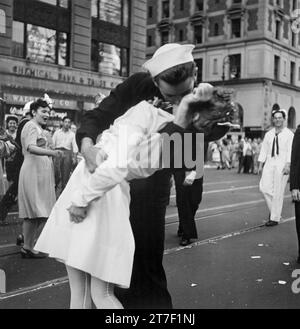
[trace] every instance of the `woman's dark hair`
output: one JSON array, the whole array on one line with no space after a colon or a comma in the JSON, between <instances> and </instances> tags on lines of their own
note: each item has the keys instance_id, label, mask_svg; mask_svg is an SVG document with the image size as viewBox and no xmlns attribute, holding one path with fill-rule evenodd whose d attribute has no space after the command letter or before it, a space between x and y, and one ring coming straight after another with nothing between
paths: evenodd
<instances>
[{"instance_id":1,"label":"woman's dark hair","mask_svg":"<svg viewBox=\"0 0 300 329\"><path fill-rule=\"evenodd\" d=\"M47 102L42 99L38 99L30 105L30 113L33 117L33 111L35 111L36 112L39 107L45 108L48 107L50 109Z\"/></svg>"},{"instance_id":2,"label":"woman's dark hair","mask_svg":"<svg viewBox=\"0 0 300 329\"><path fill-rule=\"evenodd\" d=\"M159 80L162 80L171 85L176 85L183 82L187 79L193 76L196 66L195 62L188 62L190 63L181 64L171 68L161 73L154 78L155 82L159 85Z\"/></svg>"},{"instance_id":3,"label":"woman's dark hair","mask_svg":"<svg viewBox=\"0 0 300 329\"><path fill-rule=\"evenodd\" d=\"M18 118L15 116L10 116L12 115L8 116L7 115L6 121L6 125L8 125L9 121L15 121L17 125L18 123Z\"/></svg>"},{"instance_id":4,"label":"woman's dark hair","mask_svg":"<svg viewBox=\"0 0 300 329\"><path fill-rule=\"evenodd\" d=\"M65 115L62 119L62 123L63 122L67 119L70 119L68 120L72 121L70 117L66 115L66 117Z\"/></svg>"}]
</instances>

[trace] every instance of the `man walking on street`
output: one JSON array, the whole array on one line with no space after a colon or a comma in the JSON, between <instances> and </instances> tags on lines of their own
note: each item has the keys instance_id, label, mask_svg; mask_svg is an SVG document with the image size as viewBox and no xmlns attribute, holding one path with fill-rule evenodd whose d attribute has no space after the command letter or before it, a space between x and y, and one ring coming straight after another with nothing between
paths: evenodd
<instances>
[{"instance_id":1,"label":"man walking on street","mask_svg":"<svg viewBox=\"0 0 300 329\"><path fill-rule=\"evenodd\" d=\"M285 188L287 183L290 171L291 155L292 142L294 134L289 129L284 126L287 114L285 110L281 109L272 112L273 123L275 127L265 134L258 160L259 162L258 174L263 173L260 182L260 190L263 194L270 212L270 216L269 220L266 224L266 226L275 226L280 222Z\"/></svg>"},{"instance_id":2,"label":"man walking on street","mask_svg":"<svg viewBox=\"0 0 300 329\"><path fill-rule=\"evenodd\" d=\"M53 145L56 150L63 150L64 156L59 158L55 158L54 164L55 170L55 177L56 191L58 197L62 191L65 187L69 179L72 168L78 152L78 148L76 143L75 136L74 132L71 131L71 119L65 116L62 120L63 124L62 128L56 131L53 136Z\"/></svg>"}]
</instances>

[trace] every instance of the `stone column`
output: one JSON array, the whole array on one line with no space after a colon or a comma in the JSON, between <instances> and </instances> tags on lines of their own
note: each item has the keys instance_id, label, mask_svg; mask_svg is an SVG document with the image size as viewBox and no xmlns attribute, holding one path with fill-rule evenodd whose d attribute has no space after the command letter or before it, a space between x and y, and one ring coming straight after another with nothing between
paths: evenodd
<instances>
[{"instance_id":1,"label":"stone column","mask_svg":"<svg viewBox=\"0 0 300 329\"><path fill-rule=\"evenodd\" d=\"M13 0L0 0L0 55L4 55L9 56L11 55L12 43L12 32L13 10Z\"/></svg>"},{"instance_id":2,"label":"stone column","mask_svg":"<svg viewBox=\"0 0 300 329\"><path fill-rule=\"evenodd\" d=\"M91 0L73 0L72 3L71 38L71 45L70 62L72 67L80 69L89 70L91 69L91 40L92 30L91 7Z\"/></svg>"},{"instance_id":3,"label":"stone column","mask_svg":"<svg viewBox=\"0 0 300 329\"><path fill-rule=\"evenodd\" d=\"M131 20L130 53L130 75L134 73L142 71L142 65L145 61L146 55L146 33L147 15L146 17L147 9L147 0L132 0L131 3Z\"/></svg>"}]
</instances>

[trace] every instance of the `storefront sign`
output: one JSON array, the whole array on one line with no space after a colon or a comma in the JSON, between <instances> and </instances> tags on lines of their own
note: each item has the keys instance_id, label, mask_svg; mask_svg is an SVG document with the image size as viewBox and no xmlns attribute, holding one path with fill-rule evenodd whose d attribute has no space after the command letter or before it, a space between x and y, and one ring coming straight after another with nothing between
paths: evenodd
<instances>
[{"instance_id":1,"label":"storefront sign","mask_svg":"<svg viewBox=\"0 0 300 329\"><path fill-rule=\"evenodd\" d=\"M90 72L78 70L64 68L64 69L53 66L54 67L50 67L44 64L26 63L20 60L16 60L6 59L0 58L0 72L26 77L56 81L71 84L79 84L83 86L87 86L97 88L112 89L116 87L124 79L117 77L110 76L100 77L99 74Z\"/></svg>"},{"instance_id":2,"label":"storefront sign","mask_svg":"<svg viewBox=\"0 0 300 329\"><path fill-rule=\"evenodd\" d=\"M24 106L27 102L34 101L38 99L38 97L29 96L12 94L8 94L4 93L4 99L7 104L20 105ZM62 109L77 110L77 103L76 101L52 98L53 102L54 102L53 107L56 108Z\"/></svg>"}]
</instances>

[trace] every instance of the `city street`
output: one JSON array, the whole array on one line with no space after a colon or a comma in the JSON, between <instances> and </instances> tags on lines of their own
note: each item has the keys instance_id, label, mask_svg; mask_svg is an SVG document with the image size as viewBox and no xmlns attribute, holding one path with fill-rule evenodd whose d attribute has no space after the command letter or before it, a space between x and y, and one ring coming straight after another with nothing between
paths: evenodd
<instances>
[{"instance_id":1,"label":"city street","mask_svg":"<svg viewBox=\"0 0 300 329\"><path fill-rule=\"evenodd\" d=\"M282 224L269 228L263 226L268 217L267 207L258 189L259 177L254 175L237 174L235 170L218 170L206 167L203 200L196 217L199 238L187 247L179 247L179 239L176 235L178 222L175 194L173 190L166 218L166 235L164 264L175 309L240 308L300 308L300 295L292 292L292 284L296 277L292 278L292 272L300 267L296 262L297 254L297 243L294 219L294 209L288 188L285 195ZM0 225L0 269L4 270L5 275L0 273L0 290L0 309L24 308L29 309L68 309L69 289L64 266L52 259L21 259L18 249L14 244L21 227L16 213L12 213L6 223Z\"/></svg>"}]
</instances>

